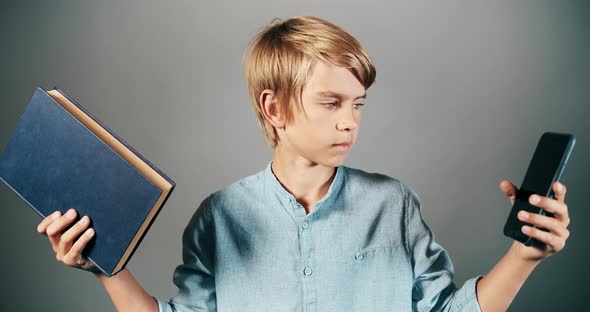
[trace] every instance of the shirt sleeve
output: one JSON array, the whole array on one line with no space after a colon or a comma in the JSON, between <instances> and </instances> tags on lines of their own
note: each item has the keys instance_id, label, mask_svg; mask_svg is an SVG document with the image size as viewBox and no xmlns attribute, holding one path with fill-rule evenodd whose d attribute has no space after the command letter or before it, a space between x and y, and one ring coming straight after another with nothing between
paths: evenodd
<instances>
[{"instance_id":1,"label":"shirt sleeve","mask_svg":"<svg viewBox=\"0 0 590 312\"><path fill-rule=\"evenodd\" d=\"M408 185L402 185L405 200L407 241L412 263L414 278L412 293L412 303L413 311L471 311L482 312L477 300L476 289L477 281L484 275L479 275L469 279L458 289L453 282L454 270L452 262L446 250L434 240L434 235L421 216L421 205L419 196Z\"/></svg>"},{"instance_id":2,"label":"shirt sleeve","mask_svg":"<svg viewBox=\"0 0 590 312\"><path fill-rule=\"evenodd\" d=\"M173 275L173 282L179 289L177 295L173 297L167 302L157 299L159 310L161 312L210 311L216 311L216 300L214 270L214 235L213 226L211 220L211 210L213 203L214 194L211 194L203 201L191 219L183 232L182 241L182 251L183 263L177 266Z\"/></svg>"}]
</instances>

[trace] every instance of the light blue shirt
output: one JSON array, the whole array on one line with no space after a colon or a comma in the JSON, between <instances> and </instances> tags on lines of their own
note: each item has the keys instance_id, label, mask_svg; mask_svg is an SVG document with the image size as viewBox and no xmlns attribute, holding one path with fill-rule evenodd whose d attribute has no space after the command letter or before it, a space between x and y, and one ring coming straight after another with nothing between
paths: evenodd
<instances>
[{"instance_id":1,"label":"light blue shirt","mask_svg":"<svg viewBox=\"0 0 590 312\"><path fill-rule=\"evenodd\" d=\"M264 170L240 180L208 196L201 204L190 221L183 234L183 261L174 272L173 281L179 288L178 294L166 302L158 299L159 311L271 311L339 312L347 311L481 311L476 296L476 282L482 275L469 279L458 289L453 282L453 266L449 255L434 239L434 235L422 218L420 210L420 199L412 189L399 180L382 174L370 173L344 166L339 166L327 194L315 204L313 211L309 214L277 180L271 169L272 160Z\"/></svg>"}]
</instances>

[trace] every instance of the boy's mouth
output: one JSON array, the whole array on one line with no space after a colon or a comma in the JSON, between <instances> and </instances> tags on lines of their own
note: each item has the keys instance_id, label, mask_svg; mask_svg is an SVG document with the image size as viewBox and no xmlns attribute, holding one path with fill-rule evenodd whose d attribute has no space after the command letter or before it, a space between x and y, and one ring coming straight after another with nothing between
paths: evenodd
<instances>
[{"instance_id":1,"label":"boy's mouth","mask_svg":"<svg viewBox=\"0 0 590 312\"><path fill-rule=\"evenodd\" d=\"M350 148L351 144L351 142L343 142L341 143L333 144L332 146L341 148L342 149L346 150Z\"/></svg>"}]
</instances>

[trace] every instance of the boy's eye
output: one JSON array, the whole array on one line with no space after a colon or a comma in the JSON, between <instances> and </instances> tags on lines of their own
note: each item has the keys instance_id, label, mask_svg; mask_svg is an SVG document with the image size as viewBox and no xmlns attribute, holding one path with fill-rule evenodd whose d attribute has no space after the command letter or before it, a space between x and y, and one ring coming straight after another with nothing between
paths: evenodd
<instances>
[{"instance_id":1,"label":"boy's eye","mask_svg":"<svg viewBox=\"0 0 590 312\"><path fill-rule=\"evenodd\" d=\"M336 106L338 104L335 102L328 102L326 103L322 103L322 105L323 105L327 108L332 108Z\"/></svg>"},{"instance_id":2,"label":"boy's eye","mask_svg":"<svg viewBox=\"0 0 590 312\"><path fill-rule=\"evenodd\" d=\"M321 104L327 107L325 108L331 109L337 106L339 104L336 102L326 102ZM355 103L353 105L355 109L360 109L360 107L366 105L363 103Z\"/></svg>"}]
</instances>

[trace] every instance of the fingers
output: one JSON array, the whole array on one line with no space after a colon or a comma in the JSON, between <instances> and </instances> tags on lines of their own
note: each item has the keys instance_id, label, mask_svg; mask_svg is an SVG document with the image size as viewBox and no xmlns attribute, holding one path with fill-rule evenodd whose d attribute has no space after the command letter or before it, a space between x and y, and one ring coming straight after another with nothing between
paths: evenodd
<instances>
[{"instance_id":1,"label":"fingers","mask_svg":"<svg viewBox=\"0 0 590 312\"><path fill-rule=\"evenodd\" d=\"M69 209L66 213L52 222L46 229L46 233L53 247L55 252L58 252L58 248L62 232L67 226L73 222L75 218L77 213L74 209Z\"/></svg>"},{"instance_id":2,"label":"fingers","mask_svg":"<svg viewBox=\"0 0 590 312\"><path fill-rule=\"evenodd\" d=\"M517 188L516 187L510 180L502 180L500 183L500 188L505 195L509 196L516 195Z\"/></svg>"},{"instance_id":3,"label":"fingers","mask_svg":"<svg viewBox=\"0 0 590 312\"><path fill-rule=\"evenodd\" d=\"M541 208L548 212L553 213L556 219L561 222L567 227L569 225L570 221L567 205L562 201L534 194L529 197L530 204Z\"/></svg>"},{"instance_id":4,"label":"fingers","mask_svg":"<svg viewBox=\"0 0 590 312\"><path fill-rule=\"evenodd\" d=\"M553 189L555 196L556 200L560 202L564 203L565 199L566 189L565 185L557 181L553 184Z\"/></svg>"},{"instance_id":5,"label":"fingers","mask_svg":"<svg viewBox=\"0 0 590 312\"><path fill-rule=\"evenodd\" d=\"M545 229L558 236L561 238L566 239L569 237L569 232L565 226L560 222L554 218L533 213L528 213L525 211L520 211L518 214L518 218L524 222L534 225L539 228Z\"/></svg>"},{"instance_id":6,"label":"fingers","mask_svg":"<svg viewBox=\"0 0 590 312\"><path fill-rule=\"evenodd\" d=\"M94 234L94 230L91 228L84 231L84 232L71 247L70 249L61 260L64 264L71 266L83 266L86 264L86 260L81 256L82 252L87 244L92 238Z\"/></svg>"},{"instance_id":7,"label":"fingers","mask_svg":"<svg viewBox=\"0 0 590 312\"><path fill-rule=\"evenodd\" d=\"M88 227L90 224L90 218L87 216L82 217L79 221L64 232L62 231L66 228L75 220L77 213L74 209L69 209L63 216L60 211L56 211L41 221L37 227L38 232L47 236L51 243L52 247L56 253L56 259L61 262L69 266L80 268L86 270L90 269L95 266L82 256L82 252L88 243L94 236L94 230Z\"/></svg>"},{"instance_id":8,"label":"fingers","mask_svg":"<svg viewBox=\"0 0 590 312\"><path fill-rule=\"evenodd\" d=\"M58 249L57 253L60 255L64 255L68 253L72 245L74 240L88 227L89 223L89 219L86 215L73 226L64 233L62 234L58 245Z\"/></svg>"},{"instance_id":9,"label":"fingers","mask_svg":"<svg viewBox=\"0 0 590 312\"><path fill-rule=\"evenodd\" d=\"M45 235L46 233L46 228L55 220L62 215L60 211L55 211L55 212L48 216L40 222L38 226L37 227L37 231L40 233Z\"/></svg>"},{"instance_id":10,"label":"fingers","mask_svg":"<svg viewBox=\"0 0 590 312\"><path fill-rule=\"evenodd\" d=\"M522 229L523 233L544 243L548 245L550 249L553 249L553 252L558 252L562 250L565 246L566 239L549 232L544 231L537 228L533 228L529 226L523 226ZM567 235L569 236L569 231Z\"/></svg>"},{"instance_id":11,"label":"fingers","mask_svg":"<svg viewBox=\"0 0 590 312\"><path fill-rule=\"evenodd\" d=\"M502 180L499 186L503 194L510 198L511 203L514 203L516 196L517 191L518 193L518 188L513 184L512 184L510 180Z\"/></svg>"}]
</instances>

